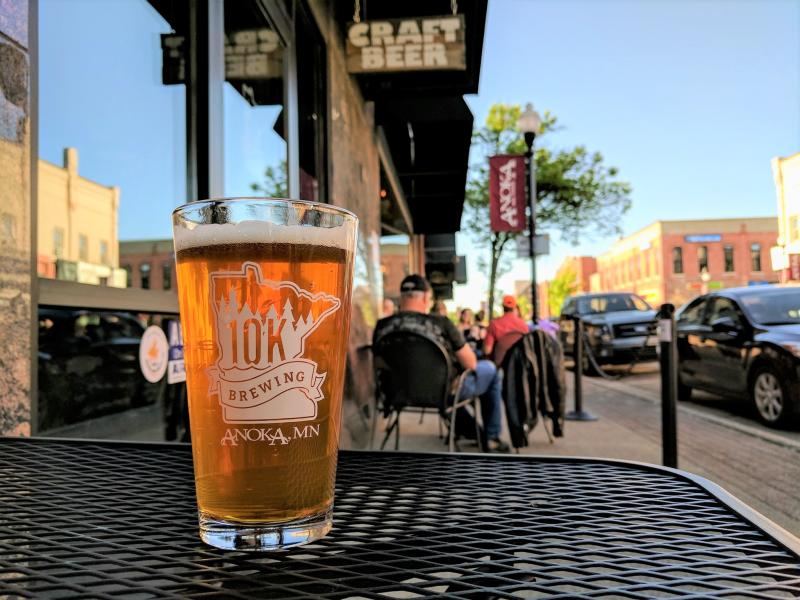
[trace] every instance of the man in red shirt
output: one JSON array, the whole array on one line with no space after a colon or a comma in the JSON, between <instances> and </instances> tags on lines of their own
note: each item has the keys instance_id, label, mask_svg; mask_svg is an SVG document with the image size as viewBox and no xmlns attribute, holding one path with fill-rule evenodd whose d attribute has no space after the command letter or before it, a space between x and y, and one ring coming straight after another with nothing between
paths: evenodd
<instances>
[{"instance_id":1,"label":"man in red shirt","mask_svg":"<svg viewBox=\"0 0 800 600\"><path fill-rule=\"evenodd\" d=\"M528 324L517 314L517 301L512 295L505 295L502 300L504 315L491 321L489 325L483 347L486 356L491 357L497 366L501 366L506 353L521 337L529 332Z\"/></svg>"}]
</instances>

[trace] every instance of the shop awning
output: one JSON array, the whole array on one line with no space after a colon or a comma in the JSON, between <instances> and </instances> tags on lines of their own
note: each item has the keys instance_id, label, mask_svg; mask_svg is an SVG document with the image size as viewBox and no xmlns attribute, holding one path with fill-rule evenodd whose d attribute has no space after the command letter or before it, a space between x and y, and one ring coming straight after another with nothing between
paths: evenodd
<instances>
[{"instance_id":1,"label":"shop awning","mask_svg":"<svg viewBox=\"0 0 800 600\"><path fill-rule=\"evenodd\" d=\"M478 92L487 6L487 0L458 0L454 3L432 0L407 0L403 2L366 2L362 1L361 20L372 22L386 20L395 23L399 20L450 15L454 6L459 16L463 17L466 69L458 70L359 73L355 75L364 97L375 102L376 124L383 128L396 171L412 217L414 234L452 233L459 230L464 200L473 123L473 116L462 96ZM353 20L353 3L344 1L335 3L337 19L345 36L348 23Z\"/></svg>"},{"instance_id":2,"label":"shop awning","mask_svg":"<svg viewBox=\"0 0 800 600\"><path fill-rule=\"evenodd\" d=\"M464 199L473 122L473 116L462 97L446 98L425 98L382 101L376 104L376 123L383 128L411 215L415 233L445 233L459 231Z\"/></svg>"}]
</instances>

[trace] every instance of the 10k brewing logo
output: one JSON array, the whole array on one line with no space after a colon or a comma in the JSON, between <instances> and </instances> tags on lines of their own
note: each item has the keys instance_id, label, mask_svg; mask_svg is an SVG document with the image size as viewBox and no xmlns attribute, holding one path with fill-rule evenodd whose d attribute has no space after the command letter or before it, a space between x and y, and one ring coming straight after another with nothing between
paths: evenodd
<instances>
[{"instance_id":1,"label":"10k brewing logo","mask_svg":"<svg viewBox=\"0 0 800 600\"><path fill-rule=\"evenodd\" d=\"M225 422L231 424L266 424L303 422L316 419L318 411L317 404L323 397L322 386L327 373L318 373L318 364L304 356L306 338L328 317L340 308L340 299L325 293L313 294L288 281L275 282L264 280L259 264L246 261L240 271L211 273L211 290L219 357L214 368L209 370L211 386L210 393L218 396ZM307 425L302 427L293 426L285 432L278 427L247 429L229 429L221 442L236 445L239 441L261 441L284 444L299 437L314 437L319 434L319 426Z\"/></svg>"}]
</instances>

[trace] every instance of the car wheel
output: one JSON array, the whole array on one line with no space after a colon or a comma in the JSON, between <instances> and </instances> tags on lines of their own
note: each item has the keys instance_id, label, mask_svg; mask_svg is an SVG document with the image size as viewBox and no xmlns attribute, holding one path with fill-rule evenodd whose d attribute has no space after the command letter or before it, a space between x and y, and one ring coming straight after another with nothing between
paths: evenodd
<instances>
[{"instance_id":1,"label":"car wheel","mask_svg":"<svg viewBox=\"0 0 800 600\"><path fill-rule=\"evenodd\" d=\"M762 365L757 368L752 379L751 390L751 397L760 418L766 424L772 426L782 425L788 418L790 399L786 389L774 367L770 365Z\"/></svg>"}]
</instances>

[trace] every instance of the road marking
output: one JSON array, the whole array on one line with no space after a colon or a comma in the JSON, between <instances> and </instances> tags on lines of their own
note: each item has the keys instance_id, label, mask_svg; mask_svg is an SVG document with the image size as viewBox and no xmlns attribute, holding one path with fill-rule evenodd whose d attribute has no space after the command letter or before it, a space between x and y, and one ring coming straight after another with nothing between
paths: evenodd
<instances>
[{"instance_id":1,"label":"road marking","mask_svg":"<svg viewBox=\"0 0 800 600\"><path fill-rule=\"evenodd\" d=\"M700 410L687 406L681 403L678 407L679 411L686 413L746 434L782 446L787 447L800 452L800 442L796 441L760 428L744 424ZM660 406L660 397L655 398L649 394L634 387L625 385L620 382L600 379L590 379L584 378L584 382L594 385L599 385L626 395L644 400Z\"/></svg>"}]
</instances>

